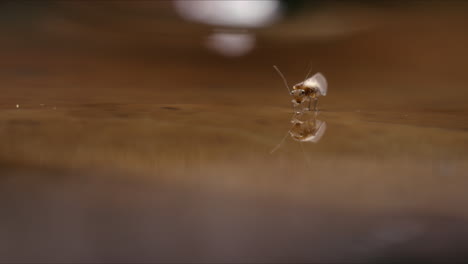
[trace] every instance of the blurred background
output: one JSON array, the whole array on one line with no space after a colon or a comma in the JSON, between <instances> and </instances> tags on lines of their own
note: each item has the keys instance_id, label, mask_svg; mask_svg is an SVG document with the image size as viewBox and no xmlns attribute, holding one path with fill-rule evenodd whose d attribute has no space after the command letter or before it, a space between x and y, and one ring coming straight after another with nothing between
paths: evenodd
<instances>
[{"instance_id":1,"label":"blurred background","mask_svg":"<svg viewBox=\"0 0 468 264\"><path fill-rule=\"evenodd\" d=\"M468 240L467 204L468 166L468 37L466 33L468 4L462 1L401 1L199 0L148 1L144 0L84 1L0 1L0 209L0 262L311 262L322 263L408 261L440 262L465 260ZM291 99L273 66L277 64L291 85L303 81L308 71L324 73L330 86L327 96L319 99L320 112L304 116L309 142L298 142L289 136L292 114Z\"/></svg>"}]
</instances>

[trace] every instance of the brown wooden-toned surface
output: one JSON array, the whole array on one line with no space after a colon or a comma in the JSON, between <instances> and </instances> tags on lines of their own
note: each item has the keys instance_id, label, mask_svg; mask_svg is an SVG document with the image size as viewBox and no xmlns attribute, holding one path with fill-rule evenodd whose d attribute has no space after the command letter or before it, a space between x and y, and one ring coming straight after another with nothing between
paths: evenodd
<instances>
[{"instance_id":1,"label":"brown wooden-toned surface","mask_svg":"<svg viewBox=\"0 0 468 264\"><path fill-rule=\"evenodd\" d=\"M468 57L465 13L468 7L458 2L424 4L375 9L327 5L315 11L304 11L268 28L256 30L257 44L252 53L240 58L226 58L215 54L202 45L211 28L182 21L174 13L169 2L102 2L88 3L71 1L50 6L18 19L4 18L0 27L0 200L0 262L196 262L375 261L393 259L418 260L464 259L467 239L468 129ZM300 143L288 138L276 152L269 154L291 127L290 98L271 65L278 64L292 85L304 78L310 60L314 71L321 71L329 80L329 95L320 98L318 119L327 123L326 132L318 143Z\"/></svg>"}]
</instances>

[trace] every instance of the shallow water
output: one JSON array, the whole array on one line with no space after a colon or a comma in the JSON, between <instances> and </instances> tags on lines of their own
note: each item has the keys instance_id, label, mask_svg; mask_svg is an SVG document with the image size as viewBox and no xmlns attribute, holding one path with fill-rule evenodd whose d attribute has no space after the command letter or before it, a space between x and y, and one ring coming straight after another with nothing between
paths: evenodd
<instances>
[{"instance_id":1,"label":"shallow water","mask_svg":"<svg viewBox=\"0 0 468 264\"><path fill-rule=\"evenodd\" d=\"M8 60L2 64L0 110L0 205L4 215L0 221L0 262L308 262L325 262L401 260L437 261L466 258L467 224L468 119L466 66L468 57L463 44L439 51L442 37L450 36L451 43L468 43L455 13L435 9L398 16L369 31L323 42L300 39L282 41L270 33L259 32L260 45L252 55L234 60L216 56L198 46L171 38L152 47L137 41L113 46L107 53L87 42L86 28L80 33L86 45L77 47L69 43L60 49L7 45L2 49ZM281 81L270 66L277 63L291 80L301 79L307 62L303 57L312 58L313 68L324 73L330 83L329 94L319 100L320 113L301 117L312 125L327 124L315 142L297 142L290 137L292 109ZM433 27L431 31L420 30L442 22L447 27ZM286 133L286 140L271 154ZM138 40L145 31L133 35Z\"/></svg>"},{"instance_id":2,"label":"shallow water","mask_svg":"<svg viewBox=\"0 0 468 264\"><path fill-rule=\"evenodd\" d=\"M46 259L60 251L59 259L122 261L129 260L223 261L227 259L239 261L262 261L311 260L336 261L399 257L410 257L420 250L427 250L443 241L442 256L453 251L452 239L466 239L463 232L468 211L459 203L466 200L467 144L468 134L464 128L437 126L453 116L438 113L440 119L425 124L426 113L402 113L321 111L316 118L326 122L326 130L318 143L294 141L288 136L284 144L274 153L269 154L290 127L291 110L287 108L244 108L224 106L180 105L142 105L95 104L57 107L43 106L3 110L1 120L2 147L0 155L3 161L2 201L9 214L3 221L3 236L8 238L2 255L9 259L25 261ZM33 249L18 258L18 245Z\"/></svg>"}]
</instances>

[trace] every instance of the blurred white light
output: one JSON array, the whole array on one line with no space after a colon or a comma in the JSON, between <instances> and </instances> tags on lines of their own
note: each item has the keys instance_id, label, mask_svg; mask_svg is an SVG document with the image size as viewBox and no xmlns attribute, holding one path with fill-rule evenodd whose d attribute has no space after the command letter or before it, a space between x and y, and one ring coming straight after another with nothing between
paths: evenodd
<instances>
[{"instance_id":1,"label":"blurred white light","mask_svg":"<svg viewBox=\"0 0 468 264\"><path fill-rule=\"evenodd\" d=\"M280 4L279 0L255 0L251 1L245 0L215 0L211 1L207 0L175 0L175 5L177 12L185 19L201 23L220 26L241 27L260 27L270 24L276 20L280 13Z\"/></svg>"},{"instance_id":2,"label":"blurred white light","mask_svg":"<svg viewBox=\"0 0 468 264\"><path fill-rule=\"evenodd\" d=\"M211 49L223 55L232 57L241 56L247 53L252 50L255 45L255 39L254 35L246 33L225 33L221 32L219 33L213 33L208 39L206 45Z\"/></svg>"}]
</instances>

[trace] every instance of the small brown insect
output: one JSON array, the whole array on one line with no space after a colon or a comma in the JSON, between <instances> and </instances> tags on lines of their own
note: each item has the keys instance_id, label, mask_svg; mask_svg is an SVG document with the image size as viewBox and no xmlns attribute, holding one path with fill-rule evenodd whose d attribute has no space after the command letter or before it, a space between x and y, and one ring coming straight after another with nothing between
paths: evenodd
<instances>
[{"instance_id":1,"label":"small brown insect","mask_svg":"<svg viewBox=\"0 0 468 264\"><path fill-rule=\"evenodd\" d=\"M305 109L310 111L310 105L313 100L314 102L314 111L317 111L318 97L322 96L326 96L327 92L328 84L326 79L321 73L317 73L308 79L308 73L305 80L295 85L290 89L286 79L277 66L273 66L283 80L284 83L290 94L293 98L292 102L294 107L296 107L308 101L308 107Z\"/></svg>"}]
</instances>

